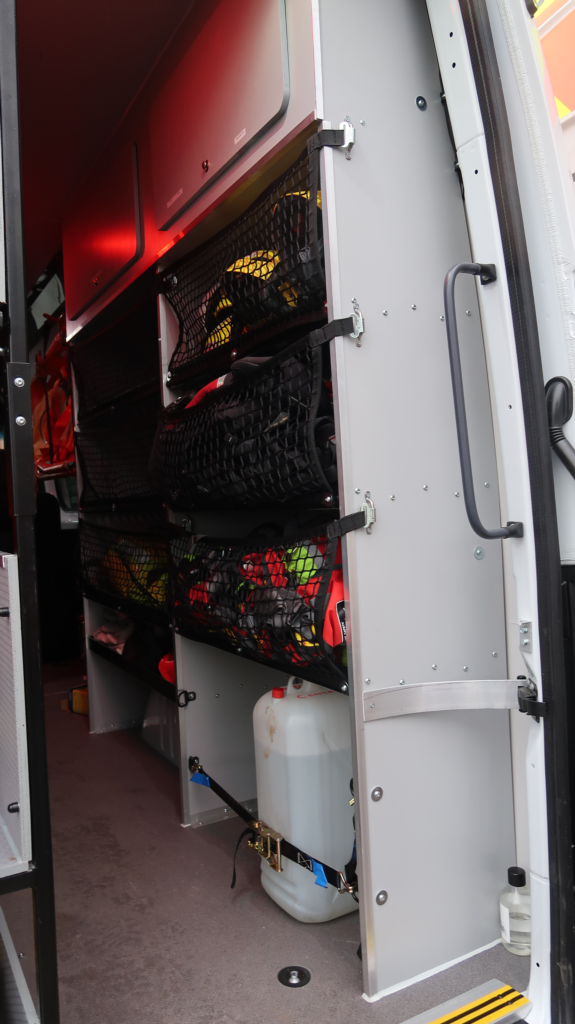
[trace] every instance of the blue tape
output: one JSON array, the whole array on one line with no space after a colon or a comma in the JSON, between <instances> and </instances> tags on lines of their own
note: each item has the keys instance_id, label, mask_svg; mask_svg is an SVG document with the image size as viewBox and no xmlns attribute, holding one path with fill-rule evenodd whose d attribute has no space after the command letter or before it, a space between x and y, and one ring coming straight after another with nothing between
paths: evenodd
<instances>
[{"instance_id":1,"label":"blue tape","mask_svg":"<svg viewBox=\"0 0 575 1024\"><path fill-rule=\"evenodd\" d=\"M210 784L209 777L204 774L199 772L195 772L191 777L190 781L195 782L198 784L205 786L209 788Z\"/></svg>"},{"instance_id":2,"label":"blue tape","mask_svg":"<svg viewBox=\"0 0 575 1024\"><path fill-rule=\"evenodd\" d=\"M312 858L312 867L316 880L315 884L327 888L328 885L323 866Z\"/></svg>"}]
</instances>

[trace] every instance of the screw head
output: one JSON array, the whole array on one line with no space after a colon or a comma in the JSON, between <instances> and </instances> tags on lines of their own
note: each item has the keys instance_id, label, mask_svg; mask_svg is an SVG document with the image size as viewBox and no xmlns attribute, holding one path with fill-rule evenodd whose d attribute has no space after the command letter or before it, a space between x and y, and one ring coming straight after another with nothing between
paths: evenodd
<instances>
[{"instance_id":1,"label":"screw head","mask_svg":"<svg viewBox=\"0 0 575 1024\"><path fill-rule=\"evenodd\" d=\"M333 495L330 493L328 493L324 496L323 503L326 506L331 506L333 503Z\"/></svg>"},{"instance_id":2,"label":"screw head","mask_svg":"<svg viewBox=\"0 0 575 1024\"><path fill-rule=\"evenodd\" d=\"M209 160L206 159L202 161L202 168L206 173L209 169Z\"/></svg>"},{"instance_id":3,"label":"screw head","mask_svg":"<svg viewBox=\"0 0 575 1024\"><path fill-rule=\"evenodd\" d=\"M471 310L467 310L465 311L467 316L471 316L472 315Z\"/></svg>"},{"instance_id":4,"label":"screw head","mask_svg":"<svg viewBox=\"0 0 575 1024\"><path fill-rule=\"evenodd\" d=\"M22 959L26 956L25 955L23 952L19 952L18 954L18 958L21 959Z\"/></svg>"},{"instance_id":5,"label":"screw head","mask_svg":"<svg viewBox=\"0 0 575 1024\"><path fill-rule=\"evenodd\" d=\"M364 119L360 119L360 123L361 125L365 125L365 123L366 123Z\"/></svg>"},{"instance_id":6,"label":"screw head","mask_svg":"<svg viewBox=\"0 0 575 1024\"><path fill-rule=\"evenodd\" d=\"M355 491L356 494L360 494L360 489L361 488L357 487L356 486Z\"/></svg>"},{"instance_id":7,"label":"screw head","mask_svg":"<svg viewBox=\"0 0 575 1024\"><path fill-rule=\"evenodd\" d=\"M390 500L394 501L396 498L396 496L394 495L390 495Z\"/></svg>"},{"instance_id":8,"label":"screw head","mask_svg":"<svg viewBox=\"0 0 575 1024\"><path fill-rule=\"evenodd\" d=\"M487 488L489 488L490 485L489 482L485 482L484 485Z\"/></svg>"},{"instance_id":9,"label":"screw head","mask_svg":"<svg viewBox=\"0 0 575 1024\"><path fill-rule=\"evenodd\" d=\"M25 384L25 382L23 378L19 376L18 376L14 378L14 385L19 388L23 387Z\"/></svg>"},{"instance_id":10,"label":"screw head","mask_svg":"<svg viewBox=\"0 0 575 1024\"><path fill-rule=\"evenodd\" d=\"M477 546L474 550L474 557L478 560L482 560L484 556L484 550L482 546Z\"/></svg>"},{"instance_id":11,"label":"screw head","mask_svg":"<svg viewBox=\"0 0 575 1024\"><path fill-rule=\"evenodd\" d=\"M495 651L492 652L492 657L497 657L497 652Z\"/></svg>"},{"instance_id":12,"label":"screw head","mask_svg":"<svg viewBox=\"0 0 575 1024\"><path fill-rule=\"evenodd\" d=\"M26 425L26 418L20 415L15 418L15 421L18 426L22 426Z\"/></svg>"},{"instance_id":13,"label":"screw head","mask_svg":"<svg viewBox=\"0 0 575 1024\"><path fill-rule=\"evenodd\" d=\"M411 307L412 310L416 310L417 308L416 304L412 304Z\"/></svg>"},{"instance_id":14,"label":"screw head","mask_svg":"<svg viewBox=\"0 0 575 1024\"><path fill-rule=\"evenodd\" d=\"M445 321L445 317L444 315L440 315L439 319L441 320L439 321Z\"/></svg>"},{"instance_id":15,"label":"screw head","mask_svg":"<svg viewBox=\"0 0 575 1024\"><path fill-rule=\"evenodd\" d=\"M384 316L388 316L388 310L383 310L383 314Z\"/></svg>"},{"instance_id":16,"label":"screw head","mask_svg":"<svg viewBox=\"0 0 575 1024\"><path fill-rule=\"evenodd\" d=\"M459 491L455 491L457 492L454 492L454 495L458 498L460 496L460 492Z\"/></svg>"},{"instance_id":17,"label":"screw head","mask_svg":"<svg viewBox=\"0 0 575 1024\"><path fill-rule=\"evenodd\" d=\"M167 373L167 380L170 380L172 376L171 372L169 370Z\"/></svg>"},{"instance_id":18,"label":"screw head","mask_svg":"<svg viewBox=\"0 0 575 1024\"><path fill-rule=\"evenodd\" d=\"M371 679L368 677L365 678L365 683L366 685L370 685L371 683Z\"/></svg>"},{"instance_id":19,"label":"screw head","mask_svg":"<svg viewBox=\"0 0 575 1024\"><path fill-rule=\"evenodd\" d=\"M432 667L432 670L436 670L437 668L437 664L433 663L431 667Z\"/></svg>"},{"instance_id":20,"label":"screw head","mask_svg":"<svg viewBox=\"0 0 575 1024\"><path fill-rule=\"evenodd\" d=\"M381 906L387 902L388 898L388 893L384 890L380 890L377 894L375 899L377 904Z\"/></svg>"},{"instance_id":21,"label":"screw head","mask_svg":"<svg viewBox=\"0 0 575 1024\"><path fill-rule=\"evenodd\" d=\"M345 683L343 683L341 687L341 692L346 693L347 693L348 689L348 685Z\"/></svg>"},{"instance_id":22,"label":"screw head","mask_svg":"<svg viewBox=\"0 0 575 1024\"><path fill-rule=\"evenodd\" d=\"M375 703L370 703L370 708L375 708Z\"/></svg>"},{"instance_id":23,"label":"screw head","mask_svg":"<svg viewBox=\"0 0 575 1024\"><path fill-rule=\"evenodd\" d=\"M420 111L425 111L427 108L427 100L421 95L416 98L416 105Z\"/></svg>"},{"instance_id":24,"label":"screw head","mask_svg":"<svg viewBox=\"0 0 575 1024\"><path fill-rule=\"evenodd\" d=\"M426 484L424 485L423 486L423 490L426 491L428 490L428 485Z\"/></svg>"},{"instance_id":25,"label":"screw head","mask_svg":"<svg viewBox=\"0 0 575 1024\"><path fill-rule=\"evenodd\" d=\"M218 694L217 692L215 695L216 698L219 698L220 696L219 692Z\"/></svg>"},{"instance_id":26,"label":"screw head","mask_svg":"<svg viewBox=\"0 0 575 1024\"><path fill-rule=\"evenodd\" d=\"M382 799L383 795L383 789L380 787L375 787L371 793L371 798L374 802L378 802Z\"/></svg>"},{"instance_id":27,"label":"screw head","mask_svg":"<svg viewBox=\"0 0 575 1024\"><path fill-rule=\"evenodd\" d=\"M403 685L405 684L405 680L404 679L400 679L399 681L399 685Z\"/></svg>"},{"instance_id":28,"label":"screw head","mask_svg":"<svg viewBox=\"0 0 575 1024\"><path fill-rule=\"evenodd\" d=\"M231 359L234 360L236 359L238 354L237 349L233 349L231 353Z\"/></svg>"},{"instance_id":29,"label":"screw head","mask_svg":"<svg viewBox=\"0 0 575 1024\"><path fill-rule=\"evenodd\" d=\"M463 671L466 672L468 671L468 666L464 665L466 666L463 666Z\"/></svg>"}]
</instances>

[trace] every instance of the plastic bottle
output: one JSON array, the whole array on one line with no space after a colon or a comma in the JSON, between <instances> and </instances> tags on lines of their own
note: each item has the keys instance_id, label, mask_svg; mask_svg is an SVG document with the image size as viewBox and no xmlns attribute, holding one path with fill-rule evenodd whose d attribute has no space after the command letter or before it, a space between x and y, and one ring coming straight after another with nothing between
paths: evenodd
<instances>
[{"instance_id":1,"label":"plastic bottle","mask_svg":"<svg viewBox=\"0 0 575 1024\"><path fill-rule=\"evenodd\" d=\"M530 895L526 887L526 875L524 869L515 866L508 869L508 884L501 891L499 897L502 943L509 952L522 956L530 955L531 949L531 912Z\"/></svg>"},{"instance_id":2,"label":"plastic bottle","mask_svg":"<svg viewBox=\"0 0 575 1024\"><path fill-rule=\"evenodd\" d=\"M351 859L354 845L353 810L350 804L350 782L352 775L350 713L348 697L317 685L291 677L286 688L275 688L260 698L253 711L258 803L258 817L309 856L341 872ZM261 864L262 885L270 897L292 916L305 923L326 921L358 909L350 894L339 894L333 886L316 884L316 876L304 867L283 857L281 873L276 872L263 858Z\"/></svg>"}]
</instances>

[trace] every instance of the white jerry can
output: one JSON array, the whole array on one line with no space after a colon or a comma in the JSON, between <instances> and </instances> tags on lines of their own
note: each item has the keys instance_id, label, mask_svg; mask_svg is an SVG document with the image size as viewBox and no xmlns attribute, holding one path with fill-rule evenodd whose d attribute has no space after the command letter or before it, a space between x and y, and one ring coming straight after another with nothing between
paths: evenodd
<instances>
[{"instance_id":1,"label":"white jerry can","mask_svg":"<svg viewBox=\"0 0 575 1024\"><path fill-rule=\"evenodd\" d=\"M350 785L352 775L350 709L348 697L318 685L291 677L286 688L276 688L259 699L254 709L254 724L258 809L258 818L311 857L341 872L352 857L354 838ZM311 871L282 857L282 870L279 874L263 858L261 866L263 887L270 897L293 917L305 923L315 923L329 920L356 910L358 905L350 894L339 894L332 885L320 885Z\"/></svg>"}]
</instances>

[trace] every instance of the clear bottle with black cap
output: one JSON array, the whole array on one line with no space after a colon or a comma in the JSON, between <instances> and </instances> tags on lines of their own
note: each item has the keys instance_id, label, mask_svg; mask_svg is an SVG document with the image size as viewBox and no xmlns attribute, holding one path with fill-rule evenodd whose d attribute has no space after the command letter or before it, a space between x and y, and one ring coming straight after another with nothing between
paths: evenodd
<instances>
[{"instance_id":1,"label":"clear bottle with black cap","mask_svg":"<svg viewBox=\"0 0 575 1024\"><path fill-rule=\"evenodd\" d=\"M508 868L508 884L500 891L499 898L502 944L508 951L517 955L526 956L531 954L531 911L530 896L526 884L526 875L525 870L516 866Z\"/></svg>"}]
</instances>

